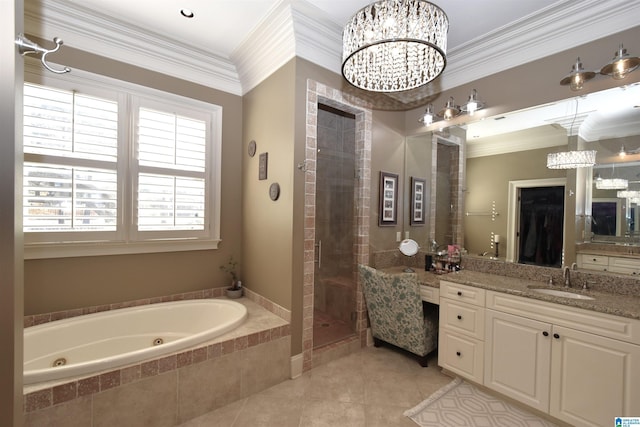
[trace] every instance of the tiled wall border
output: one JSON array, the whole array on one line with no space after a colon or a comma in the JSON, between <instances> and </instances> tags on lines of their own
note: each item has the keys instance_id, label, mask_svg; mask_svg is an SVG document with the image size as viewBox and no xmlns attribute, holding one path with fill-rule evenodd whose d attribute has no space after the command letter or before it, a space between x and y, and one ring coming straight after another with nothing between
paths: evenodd
<instances>
[{"instance_id":1,"label":"tiled wall border","mask_svg":"<svg viewBox=\"0 0 640 427\"><path fill-rule=\"evenodd\" d=\"M219 298L224 296L225 287L218 287L201 290L156 297L135 300L68 310L32 315L24 316L24 328L63 319L112 310L158 303L176 301L196 299ZM244 296L286 321L291 323L291 311L284 308L263 297L247 288L244 288Z\"/></svg>"},{"instance_id":2,"label":"tiled wall border","mask_svg":"<svg viewBox=\"0 0 640 427\"><path fill-rule=\"evenodd\" d=\"M116 370L43 389L26 394L24 400L24 413L36 411L118 387L194 364L213 359L285 337L290 336L290 325L283 325L259 332L190 350Z\"/></svg>"},{"instance_id":3,"label":"tiled wall border","mask_svg":"<svg viewBox=\"0 0 640 427\"><path fill-rule=\"evenodd\" d=\"M366 335L367 321L365 304L361 285L357 280L357 263L368 264L369 258L369 234L372 128L372 111L364 106L364 102L339 90L309 79L307 83L306 110L305 175L304 243L303 313L303 328L302 337L303 373L313 368L313 328L314 282L315 232L315 212L317 149L317 114L319 102L344 111L350 112L356 116L356 171L359 184L355 194L355 207L356 237L354 241L354 281L356 281L356 331L362 347L366 346Z\"/></svg>"}]
</instances>

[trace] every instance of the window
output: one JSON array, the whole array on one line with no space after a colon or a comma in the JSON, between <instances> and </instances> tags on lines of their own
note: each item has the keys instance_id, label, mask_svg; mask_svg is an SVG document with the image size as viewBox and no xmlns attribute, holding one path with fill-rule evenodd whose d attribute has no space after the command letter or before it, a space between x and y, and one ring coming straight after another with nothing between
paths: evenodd
<instances>
[{"instance_id":1,"label":"window","mask_svg":"<svg viewBox=\"0 0 640 427\"><path fill-rule=\"evenodd\" d=\"M219 239L219 223L221 107L73 70L75 75L64 78L26 73L24 88L24 135L23 224L25 235L25 257L30 258L185 250L215 248Z\"/></svg>"}]
</instances>

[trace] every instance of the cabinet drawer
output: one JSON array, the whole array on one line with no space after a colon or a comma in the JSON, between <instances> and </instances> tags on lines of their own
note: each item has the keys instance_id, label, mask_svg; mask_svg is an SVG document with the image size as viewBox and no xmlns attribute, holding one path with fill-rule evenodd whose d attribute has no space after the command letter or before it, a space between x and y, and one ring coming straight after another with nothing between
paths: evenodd
<instances>
[{"instance_id":1,"label":"cabinet drawer","mask_svg":"<svg viewBox=\"0 0 640 427\"><path fill-rule=\"evenodd\" d=\"M456 334L452 332L440 329L438 359L441 367L482 385L483 381L484 348L484 343L475 339Z\"/></svg>"},{"instance_id":2,"label":"cabinet drawer","mask_svg":"<svg viewBox=\"0 0 640 427\"><path fill-rule=\"evenodd\" d=\"M627 274L632 274L632 275L640 273L640 260L632 258L609 257L609 271L616 273Z\"/></svg>"},{"instance_id":3,"label":"cabinet drawer","mask_svg":"<svg viewBox=\"0 0 640 427\"><path fill-rule=\"evenodd\" d=\"M583 265L584 264L588 264L601 266L606 267L609 265L609 256L605 256L588 254L580 254L579 257Z\"/></svg>"},{"instance_id":4,"label":"cabinet drawer","mask_svg":"<svg viewBox=\"0 0 640 427\"><path fill-rule=\"evenodd\" d=\"M450 282L441 280L440 283L440 297L447 298L456 301L460 301L480 306L484 306L485 302L485 295L486 291L482 289Z\"/></svg>"},{"instance_id":5,"label":"cabinet drawer","mask_svg":"<svg viewBox=\"0 0 640 427\"><path fill-rule=\"evenodd\" d=\"M421 285L420 290L421 300L435 304L439 304L439 297L440 293L438 288L431 287L429 286Z\"/></svg>"},{"instance_id":6,"label":"cabinet drawer","mask_svg":"<svg viewBox=\"0 0 640 427\"><path fill-rule=\"evenodd\" d=\"M456 332L469 335L480 340L484 339L484 320L485 312L484 308L447 299L442 299L440 307L440 326Z\"/></svg>"}]
</instances>

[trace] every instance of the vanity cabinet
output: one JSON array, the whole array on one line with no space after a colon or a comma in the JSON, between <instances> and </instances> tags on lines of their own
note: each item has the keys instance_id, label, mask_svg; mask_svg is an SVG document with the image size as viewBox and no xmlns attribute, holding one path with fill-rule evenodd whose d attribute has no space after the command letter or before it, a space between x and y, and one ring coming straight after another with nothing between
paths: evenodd
<instances>
[{"instance_id":1,"label":"vanity cabinet","mask_svg":"<svg viewBox=\"0 0 640 427\"><path fill-rule=\"evenodd\" d=\"M452 372L478 383L483 384L484 354L484 338L485 290L444 281L440 281L439 355L439 365Z\"/></svg>"},{"instance_id":2,"label":"vanity cabinet","mask_svg":"<svg viewBox=\"0 0 640 427\"><path fill-rule=\"evenodd\" d=\"M610 424L615 416L637 416L640 412L640 321L495 292L487 290L485 376L484 385L488 387L573 425L597 427Z\"/></svg>"},{"instance_id":3,"label":"vanity cabinet","mask_svg":"<svg viewBox=\"0 0 640 427\"><path fill-rule=\"evenodd\" d=\"M486 325L485 386L490 388L539 410L545 412L549 411L549 391L551 363L551 324L523 317L500 312L488 309L486 313Z\"/></svg>"},{"instance_id":4,"label":"vanity cabinet","mask_svg":"<svg viewBox=\"0 0 640 427\"><path fill-rule=\"evenodd\" d=\"M583 253L577 255L577 263L579 268L600 271L607 271L622 274L636 275L640 274L640 259L638 258L597 255Z\"/></svg>"}]
</instances>

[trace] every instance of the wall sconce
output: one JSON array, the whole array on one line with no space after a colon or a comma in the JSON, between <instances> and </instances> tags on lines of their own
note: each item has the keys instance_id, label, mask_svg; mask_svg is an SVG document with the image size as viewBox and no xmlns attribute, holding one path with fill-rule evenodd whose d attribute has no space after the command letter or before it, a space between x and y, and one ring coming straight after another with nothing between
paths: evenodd
<instances>
[{"instance_id":1,"label":"wall sconce","mask_svg":"<svg viewBox=\"0 0 640 427\"><path fill-rule=\"evenodd\" d=\"M474 88L471 94L468 99L467 104L462 106L462 111L470 115L474 115L477 110L484 108L484 104L479 98L476 90Z\"/></svg>"},{"instance_id":2,"label":"wall sconce","mask_svg":"<svg viewBox=\"0 0 640 427\"><path fill-rule=\"evenodd\" d=\"M635 70L640 64L640 58L636 57L631 57L621 43L619 48L616 52L614 58L600 70L600 74L608 75L617 80L625 78L627 74Z\"/></svg>"},{"instance_id":3,"label":"wall sconce","mask_svg":"<svg viewBox=\"0 0 640 427\"><path fill-rule=\"evenodd\" d=\"M617 80L623 79L630 73L637 69L640 65L640 58L630 56L621 43L619 48L616 52L614 58L598 72L602 75L607 75ZM585 82L595 77L596 73L592 71L588 71L583 68L579 56L572 68L571 72L560 81L560 85L569 85L572 91L576 91L580 90Z\"/></svg>"},{"instance_id":4,"label":"wall sconce","mask_svg":"<svg viewBox=\"0 0 640 427\"><path fill-rule=\"evenodd\" d=\"M560 81L560 85L569 85L572 91L577 91L582 89L585 82L595 77L595 72L591 71L586 71L583 67L579 57L578 57L575 63L572 67L571 72Z\"/></svg>"}]
</instances>

